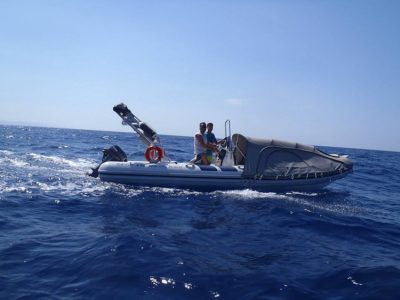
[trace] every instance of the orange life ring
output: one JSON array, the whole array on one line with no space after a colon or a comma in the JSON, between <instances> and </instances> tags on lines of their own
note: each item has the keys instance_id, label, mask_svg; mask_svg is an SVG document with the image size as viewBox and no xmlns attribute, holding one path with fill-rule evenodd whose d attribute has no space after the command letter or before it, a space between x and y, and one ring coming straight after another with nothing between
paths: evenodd
<instances>
[{"instance_id":1,"label":"orange life ring","mask_svg":"<svg viewBox=\"0 0 400 300\"><path fill-rule=\"evenodd\" d=\"M164 156L164 151L162 148L155 146L151 146L146 149L145 156L146 160L152 163L156 163L160 161ZM156 154L157 152L157 156Z\"/></svg>"}]
</instances>

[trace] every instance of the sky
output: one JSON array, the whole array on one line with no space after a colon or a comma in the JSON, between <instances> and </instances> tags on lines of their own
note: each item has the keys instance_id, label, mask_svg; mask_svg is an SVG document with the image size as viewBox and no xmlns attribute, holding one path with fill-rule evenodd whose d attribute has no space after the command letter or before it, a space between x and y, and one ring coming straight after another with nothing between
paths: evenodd
<instances>
[{"instance_id":1,"label":"sky","mask_svg":"<svg viewBox=\"0 0 400 300\"><path fill-rule=\"evenodd\" d=\"M307 144L356 148L400 151L400 1L374 0L329 0L197 1L50 0L18 1L0 0L0 123L114 131L132 131L121 125L120 119L112 110L113 105L123 102L140 118L162 134L191 136L197 131L199 122L213 122L215 135L224 137L224 121L230 118L233 131L249 136L294 141Z\"/></svg>"}]
</instances>

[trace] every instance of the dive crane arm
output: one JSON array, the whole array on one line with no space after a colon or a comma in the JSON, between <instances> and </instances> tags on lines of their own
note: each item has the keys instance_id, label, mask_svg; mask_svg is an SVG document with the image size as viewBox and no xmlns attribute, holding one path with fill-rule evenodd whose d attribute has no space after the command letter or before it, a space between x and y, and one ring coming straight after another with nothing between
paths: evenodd
<instances>
[{"instance_id":1,"label":"dive crane arm","mask_svg":"<svg viewBox=\"0 0 400 300\"><path fill-rule=\"evenodd\" d=\"M113 109L122 119L122 125L129 125L139 136L143 143L147 146L160 146L160 140L158 134L148 125L133 114L123 102L113 107Z\"/></svg>"}]
</instances>

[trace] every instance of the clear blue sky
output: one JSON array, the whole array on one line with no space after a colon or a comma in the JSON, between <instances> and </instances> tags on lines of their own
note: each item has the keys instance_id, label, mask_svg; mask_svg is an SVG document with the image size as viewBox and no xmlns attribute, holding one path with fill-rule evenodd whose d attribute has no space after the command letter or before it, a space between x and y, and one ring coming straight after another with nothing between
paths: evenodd
<instances>
[{"instance_id":1,"label":"clear blue sky","mask_svg":"<svg viewBox=\"0 0 400 300\"><path fill-rule=\"evenodd\" d=\"M228 118L232 120L233 131L256 137L269 137L311 144L400 151L400 1L345 0L329 1L150 1L92 1L86 0L12 1L0 0L0 123L31 124L59 127L124 131L119 118L112 110L113 105L123 101L141 118L162 134L191 135L196 131L200 121L214 121L217 136L223 136L223 122Z\"/></svg>"}]
</instances>

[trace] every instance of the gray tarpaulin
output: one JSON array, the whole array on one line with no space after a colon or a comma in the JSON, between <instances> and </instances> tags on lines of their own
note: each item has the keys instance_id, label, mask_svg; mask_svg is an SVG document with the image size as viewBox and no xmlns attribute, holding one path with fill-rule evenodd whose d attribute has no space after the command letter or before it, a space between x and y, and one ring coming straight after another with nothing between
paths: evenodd
<instances>
[{"instance_id":1,"label":"gray tarpaulin","mask_svg":"<svg viewBox=\"0 0 400 300\"><path fill-rule=\"evenodd\" d=\"M321 151L317 147L290 142L281 141L273 139L259 139L251 138L238 134L234 134L232 138L233 142L236 146L234 154L236 164L240 164L244 165L244 169L243 176L253 178L254 176L273 177L304 177L318 173L322 176L331 175L345 171L353 167L351 161L343 157L329 155Z\"/></svg>"}]
</instances>

